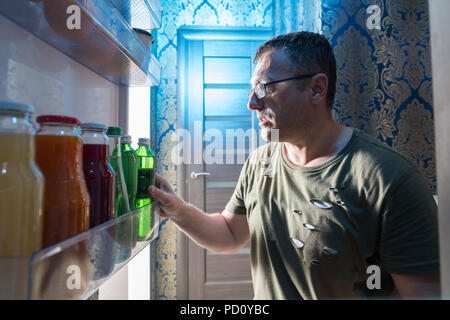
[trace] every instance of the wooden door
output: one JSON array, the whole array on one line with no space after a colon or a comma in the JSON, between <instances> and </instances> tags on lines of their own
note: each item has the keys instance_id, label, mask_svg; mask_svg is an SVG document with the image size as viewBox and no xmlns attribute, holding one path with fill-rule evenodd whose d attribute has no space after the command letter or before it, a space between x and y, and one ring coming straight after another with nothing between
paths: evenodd
<instances>
[{"instance_id":1,"label":"wooden door","mask_svg":"<svg viewBox=\"0 0 450 320\"><path fill-rule=\"evenodd\" d=\"M247 108L248 92L251 88L249 83L254 67L252 60L257 49L264 41L259 34L259 39L240 39L236 40L226 39L197 39L186 40L184 53L185 63L185 83L180 86L185 89L178 94L185 94L185 125L191 134L192 158L193 163L184 165L185 199L208 213L215 213L223 211L234 190L243 164L255 142L252 135L241 135L237 139L235 135L245 133L252 133L250 129L255 128L256 119ZM219 254L202 249L189 239L187 245L178 248L178 258L183 255L187 260L186 285L187 299L253 299L253 288L250 268L249 245L234 254L228 255ZM199 133L204 141L196 148ZM182 283L182 279L177 279L177 288ZM206 173L196 177L192 173ZM264 36L269 38L270 34L265 31ZM188 251L181 254L180 250ZM177 289L177 296L181 296Z\"/></svg>"}]
</instances>

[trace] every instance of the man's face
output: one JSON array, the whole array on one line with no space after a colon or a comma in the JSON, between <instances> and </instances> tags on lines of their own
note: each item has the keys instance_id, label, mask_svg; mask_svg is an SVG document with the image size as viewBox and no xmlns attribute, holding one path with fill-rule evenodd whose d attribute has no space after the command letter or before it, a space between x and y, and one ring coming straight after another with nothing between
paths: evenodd
<instances>
[{"instance_id":1,"label":"man's face","mask_svg":"<svg viewBox=\"0 0 450 320\"><path fill-rule=\"evenodd\" d=\"M312 118L311 105L308 98L308 90L300 90L299 80L291 80L270 85L266 87L267 95L259 100L254 92L249 96L248 108L255 111L258 118L262 138L267 141L276 141L276 135L273 129L278 129L278 141L290 142L294 142L301 138L308 132L311 125ZM257 64L251 80L252 89L259 83L265 83L271 81L284 79L299 75L290 70L290 60L283 50L279 50L274 52L268 52L262 55Z\"/></svg>"}]
</instances>

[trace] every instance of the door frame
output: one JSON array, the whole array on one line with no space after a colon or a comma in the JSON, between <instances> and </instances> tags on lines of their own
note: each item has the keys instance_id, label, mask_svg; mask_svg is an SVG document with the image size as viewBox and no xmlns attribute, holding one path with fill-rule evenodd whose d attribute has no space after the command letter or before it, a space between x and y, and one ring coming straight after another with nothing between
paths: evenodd
<instances>
[{"instance_id":1,"label":"door frame","mask_svg":"<svg viewBox=\"0 0 450 320\"><path fill-rule=\"evenodd\" d=\"M186 53L188 44L190 40L246 40L253 41L262 40L264 41L274 36L273 28L263 27L221 27L185 26L179 28L177 34L177 128L181 128L185 129L188 125L186 104L187 106L186 75L187 68ZM176 297L180 300L185 300L189 298L189 238L181 231L177 227L176 254ZM177 193L184 199L186 199L187 193L187 186L189 177L186 164L177 167Z\"/></svg>"}]
</instances>

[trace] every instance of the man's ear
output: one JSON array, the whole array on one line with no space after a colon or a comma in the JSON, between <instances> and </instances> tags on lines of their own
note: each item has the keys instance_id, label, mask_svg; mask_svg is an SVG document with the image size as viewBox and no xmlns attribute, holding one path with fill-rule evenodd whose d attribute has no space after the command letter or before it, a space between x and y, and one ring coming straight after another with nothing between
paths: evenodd
<instances>
[{"instance_id":1,"label":"man's ear","mask_svg":"<svg viewBox=\"0 0 450 320\"><path fill-rule=\"evenodd\" d=\"M328 88L328 77L324 73L320 73L316 75L311 79L310 87L312 92L312 100L313 104L319 104L325 101L326 103L326 99Z\"/></svg>"}]
</instances>

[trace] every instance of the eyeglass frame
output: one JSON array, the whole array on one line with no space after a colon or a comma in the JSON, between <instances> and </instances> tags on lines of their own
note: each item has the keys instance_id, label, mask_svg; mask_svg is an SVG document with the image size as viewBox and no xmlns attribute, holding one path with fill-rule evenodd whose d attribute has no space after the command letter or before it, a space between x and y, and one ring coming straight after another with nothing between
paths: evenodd
<instances>
[{"instance_id":1,"label":"eyeglass frame","mask_svg":"<svg viewBox=\"0 0 450 320\"><path fill-rule=\"evenodd\" d=\"M258 99L260 99L264 98L267 94L266 87L273 84L287 81L292 80L306 79L307 78L313 77L318 74L309 74L307 75L303 75L289 78L278 80L271 81L264 83L260 83L258 84L252 89L248 92L249 97L254 91ZM259 87L261 91L261 88L264 88L264 95L260 96L258 94L255 90Z\"/></svg>"}]
</instances>

